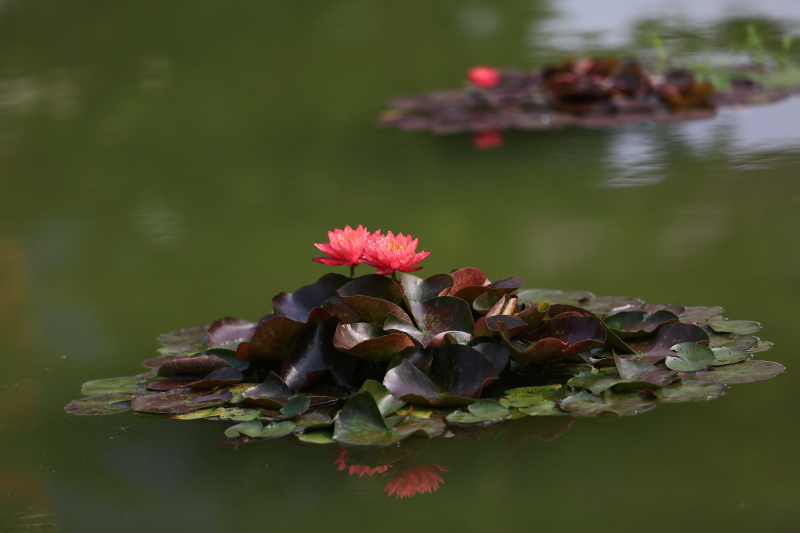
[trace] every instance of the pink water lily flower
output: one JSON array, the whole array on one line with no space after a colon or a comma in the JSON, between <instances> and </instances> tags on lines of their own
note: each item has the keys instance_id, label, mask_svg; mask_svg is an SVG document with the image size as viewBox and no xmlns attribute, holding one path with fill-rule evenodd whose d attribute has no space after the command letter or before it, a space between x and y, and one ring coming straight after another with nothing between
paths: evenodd
<instances>
[{"instance_id":1,"label":"pink water lily flower","mask_svg":"<svg viewBox=\"0 0 800 533\"><path fill-rule=\"evenodd\" d=\"M349 225L343 230L337 229L328 232L329 243L315 243L314 245L321 251L331 257L312 258L313 260L330 266L348 265L352 268L361 263L363 254L370 237L369 231L360 225L356 229L352 229Z\"/></svg>"},{"instance_id":2,"label":"pink water lily flower","mask_svg":"<svg viewBox=\"0 0 800 533\"><path fill-rule=\"evenodd\" d=\"M483 66L476 66L468 71L469 80L475 85L481 88L486 89L493 88L499 84L501 76L499 71L495 68Z\"/></svg>"},{"instance_id":3,"label":"pink water lily flower","mask_svg":"<svg viewBox=\"0 0 800 533\"><path fill-rule=\"evenodd\" d=\"M426 251L416 253L418 239L414 239L410 234L405 236L401 233L396 236L390 231L385 236L380 234L380 229L371 236L362 258L363 262L378 269L376 274L383 275L395 274L395 271L408 272L419 270L424 267L414 265L425 259L431 253Z\"/></svg>"}]
</instances>

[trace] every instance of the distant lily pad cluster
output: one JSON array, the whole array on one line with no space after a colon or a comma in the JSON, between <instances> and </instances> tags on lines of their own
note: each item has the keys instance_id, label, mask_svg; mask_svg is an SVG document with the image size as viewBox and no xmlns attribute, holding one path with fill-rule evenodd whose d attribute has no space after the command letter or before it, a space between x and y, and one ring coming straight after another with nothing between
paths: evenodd
<instances>
[{"instance_id":1,"label":"distant lily pad cluster","mask_svg":"<svg viewBox=\"0 0 800 533\"><path fill-rule=\"evenodd\" d=\"M643 121L669 122L709 117L713 115L716 107L762 103L778 100L799 92L796 86L776 86L762 84L759 80L766 76L762 68L753 66L754 74L738 71L729 73L725 87L716 86L709 81L702 81L695 70L685 67L656 71L647 70L639 61L610 58L570 60L528 71L487 67L475 67L469 71L467 84L461 89L432 91L416 95L393 98L378 121L379 125L395 127L405 130L426 130L441 134L473 132L475 147L481 149L503 145L502 130L546 130L574 126L590 128L602 128Z\"/></svg>"},{"instance_id":2,"label":"distant lily pad cluster","mask_svg":"<svg viewBox=\"0 0 800 533\"><path fill-rule=\"evenodd\" d=\"M161 335L158 355L141 362L147 371L131 376L90 381L82 386L83 397L68 404L64 411L79 415L109 414L128 410L184 420L201 419L229 421L225 436L235 442L287 437L311 443L338 443L345 446L386 447L412 437L451 436L472 428L504 427L552 417L621 416L643 413L661 403L716 399L731 385L773 378L784 370L780 364L752 359L754 354L772 346L754 335L761 326L756 322L725 319L721 308L647 304L633 297L597 297L590 293L534 289L522 291L523 279L514 277L491 282L479 268L466 268L424 279L402 271L396 279L374 274L352 278L330 273L292 293L281 293L273 298L273 313L256 322L224 316L208 326L188 328Z\"/></svg>"}]
</instances>

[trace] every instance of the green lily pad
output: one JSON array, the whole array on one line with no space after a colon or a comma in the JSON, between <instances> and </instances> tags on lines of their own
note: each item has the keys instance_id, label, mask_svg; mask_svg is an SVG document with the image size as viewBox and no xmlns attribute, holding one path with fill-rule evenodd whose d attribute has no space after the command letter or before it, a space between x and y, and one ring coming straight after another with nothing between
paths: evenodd
<instances>
[{"instance_id":1,"label":"green lily pad","mask_svg":"<svg viewBox=\"0 0 800 533\"><path fill-rule=\"evenodd\" d=\"M262 427L261 420L252 420L232 426L225 430L225 436L229 438L235 438L239 436L246 436L252 438L262 438L266 439L283 437L294 432L296 425L290 421L284 421L270 424Z\"/></svg>"},{"instance_id":2,"label":"green lily pad","mask_svg":"<svg viewBox=\"0 0 800 533\"><path fill-rule=\"evenodd\" d=\"M718 397L724 393L726 389L725 384L711 382L699 381L681 381L661 389L653 391L661 402L681 402L710 400Z\"/></svg>"},{"instance_id":3,"label":"green lily pad","mask_svg":"<svg viewBox=\"0 0 800 533\"><path fill-rule=\"evenodd\" d=\"M528 416L560 416L568 414L564 410L560 409L555 401L543 398L539 401L527 406L518 408L518 411Z\"/></svg>"},{"instance_id":4,"label":"green lily pad","mask_svg":"<svg viewBox=\"0 0 800 533\"><path fill-rule=\"evenodd\" d=\"M612 386L622 383L623 381L616 373L614 369L608 368L595 370L583 369L578 375L571 378L567 383L569 387L586 389L595 394L600 394Z\"/></svg>"},{"instance_id":5,"label":"green lily pad","mask_svg":"<svg viewBox=\"0 0 800 533\"><path fill-rule=\"evenodd\" d=\"M343 353L364 359L376 361L389 361L403 350L415 345L409 336L403 333L394 333L384 334L383 328L369 323L356 323L354 324L339 324L335 334L333 344L336 349ZM398 322L406 323L398 319Z\"/></svg>"},{"instance_id":6,"label":"green lily pad","mask_svg":"<svg viewBox=\"0 0 800 533\"><path fill-rule=\"evenodd\" d=\"M784 366L774 362L755 360L751 359L734 364L716 367L712 370L700 372L690 373L688 375L700 380L728 384L746 383L760 381L775 377L785 370Z\"/></svg>"},{"instance_id":7,"label":"green lily pad","mask_svg":"<svg viewBox=\"0 0 800 533\"><path fill-rule=\"evenodd\" d=\"M137 376L131 376L129 377L122 377L102 379L89 381L84 383L81 388L81 393L87 396L117 394L128 393L143 386L144 378Z\"/></svg>"},{"instance_id":8,"label":"green lily pad","mask_svg":"<svg viewBox=\"0 0 800 533\"><path fill-rule=\"evenodd\" d=\"M713 366L719 366L732 364L740 362L750 358L751 357L750 353L726 347L719 347L717 348L712 348L714 355L714 361L710 364Z\"/></svg>"},{"instance_id":9,"label":"green lily pad","mask_svg":"<svg viewBox=\"0 0 800 533\"><path fill-rule=\"evenodd\" d=\"M180 414L223 404L231 398L231 394L227 389L209 395L205 391L183 390L177 390L168 392L136 397L132 401L131 406L134 411L141 412L163 414Z\"/></svg>"},{"instance_id":10,"label":"green lily pad","mask_svg":"<svg viewBox=\"0 0 800 533\"><path fill-rule=\"evenodd\" d=\"M475 416L487 421L499 421L507 418L512 414L509 410L496 401L486 400L480 400L468 406L468 411Z\"/></svg>"},{"instance_id":11,"label":"green lily pad","mask_svg":"<svg viewBox=\"0 0 800 533\"><path fill-rule=\"evenodd\" d=\"M333 440L333 431L331 430L322 429L320 430L305 431L296 436L300 441L313 444L332 444L337 442Z\"/></svg>"},{"instance_id":12,"label":"green lily pad","mask_svg":"<svg viewBox=\"0 0 800 533\"><path fill-rule=\"evenodd\" d=\"M328 427L333 425L333 420L326 414L320 411L312 411L304 414L294 420L296 426L295 433L303 433L309 430L314 430Z\"/></svg>"},{"instance_id":13,"label":"green lily pad","mask_svg":"<svg viewBox=\"0 0 800 533\"><path fill-rule=\"evenodd\" d=\"M707 367L713 363L715 359L714 353L709 347L692 342L685 342L673 345L670 349L676 353L666 357L665 363L668 368L678 371L696 371Z\"/></svg>"},{"instance_id":14,"label":"green lily pad","mask_svg":"<svg viewBox=\"0 0 800 533\"><path fill-rule=\"evenodd\" d=\"M369 379L365 380L359 392L369 392L375 400L381 413L384 417L391 414L406 405L406 402L393 396L385 386L380 382Z\"/></svg>"},{"instance_id":15,"label":"green lily pad","mask_svg":"<svg viewBox=\"0 0 800 533\"><path fill-rule=\"evenodd\" d=\"M653 408L657 405L657 400L651 395L645 392L632 390L616 391L608 389L602 398L583 391L575 395L568 397L560 403L560 408L579 416L598 416L605 413L610 413L622 416L639 414Z\"/></svg>"},{"instance_id":16,"label":"green lily pad","mask_svg":"<svg viewBox=\"0 0 800 533\"><path fill-rule=\"evenodd\" d=\"M95 395L84 398L74 400L63 408L66 413L77 415L104 415L131 410L131 402L136 396L132 394L117 394L107 394Z\"/></svg>"},{"instance_id":17,"label":"green lily pad","mask_svg":"<svg viewBox=\"0 0 800 533\"><path fill-rule=\"evenodd\" d=\"M748 335L756 332L761 328L761 324L753 321L739 320L723 320L721 321L709 321L708 324L714 331L721 332L732 333L742 335Z\"/></svg>"},{"instance_id":18,"label":"green lily pad","mask_svg":"<svg viewBox=\"0 0 800 533\"><path fill-rule=\"evenodd\" d=\"M287 418L293 418L307 411L310 407L310 399L305 396L292 396L289 400L280 410L281 414Z\"/></svg>"},{"instance_id":19,"label":"green lily pad","mask_svg":"<svg viewBox=\"0 0 800 533\"><path fill-rule=\"evenodd\" d=\"M503 397L499 402L505 407L527 408L539 404L546 400L553 402L560 400L564 397L565 387L561 384L522 387L506 390Z\"/></svg>"},{"instance_id":20,"label":"green lily pad","mask_svg":"<svg viewBox=\"0 0 800 533\"><path fill-rule=\"evenodd\" d=\"M390 429L382 416L373 396L365 391L355 395L348 400L336 417L334 428L333 439L339 443L355 446L387 446L413 435L432 437L442 434L445 429L445 424L437 420L426 420L404 421L399 423Z\"/></svg>"},{"instance_id":21,"label":"green lily pad","mask_svg":"<svg viewBox=\"0 0 800 533\"><path fill-rule=\"evenodd\" d=\"M658 387L664 387L671 383L675 380L675 372L663 369L644 361L624 358L615 355L614 359L621 379L629 383L642 382L654 385Z\"/></svg>"},{"instance_id":22,"label":"green lily pad","mask_svg":"<svg viewBox=\"0 0 800 533\"><path fill-rule=\"evenodd\" d=\"M726 333L709 332L709 348L727 348L739 351L750 351L758 344L759 340L758 338L750 335L738 335Z\"/></svg>"}]
</instances>

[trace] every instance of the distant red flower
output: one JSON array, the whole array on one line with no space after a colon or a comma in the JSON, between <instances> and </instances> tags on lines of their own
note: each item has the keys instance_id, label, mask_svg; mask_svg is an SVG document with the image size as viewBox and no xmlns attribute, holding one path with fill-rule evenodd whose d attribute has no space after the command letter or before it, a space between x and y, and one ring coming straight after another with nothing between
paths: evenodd
<instances>
[{"instance_id":1,"label":"distant red flower","mask_svg":"<svg viewBox=\"0 0 800 533\"><path fill-rule=\"evenodd\" d=\"M331 266L337 266L346 264L351 267L353 267L361 263L362 256L370 236L369 231L360 225L354 230L349 225L343 230L337 229L328 232L329 243L314 244L318 249L330 257L315 258L312 260Z\"/></svg>"},{"instance_id":2,"label":"distant red flower","mask_svg":"<svg viewBox=\"0 0 800 533\"><path fill-rule=\"evenodd\" d=\"M431 463L424 463L411 466L397 472L387 484L384 490L388 496L395 494L397 499L413 496L418 493L423 493L437 491L440 484L443 484L443 480L439 472L447 472L448 470L438 465Z\"/></svg>"},{"instance_id":3,"label":"distant red flower","mask_svg":"<svg viewBox=\"0 0 800 533\"><path fill-rule=\"evenodd\" d=\"M483 66L477 66L469 70L468 73L469 80L475 85L481 88L486 89L492 88L496 86L500 83L500 72L495 68Z\"/></svg>"},{"instance_id":4,"label":"distant red flower","mask_svg":"<svg viewBox=\"0 0 800 533\"><path fill-rule=\"evenodd\" d=\"M498 147L504 145L504 140L502 134L496 130L486 130L488 131L475 132L473 139L473 145L475 149L481 150Z\"/></svg>"},{"instance_id":5,"label":"distant red flower","mask_svg":"<svg viewBox=\"0 0 800 533\"><path fill-rule=\"evenodd\" d=\"M424 251L416 253L418 239L414 239L410 234L404 237L402 232L395 237L392 232L388 232L385 236L380 234L380 229L371 236L362 258L363 262L378 269L376 274L383 275L393 274L395 271L408 272L419 270L424 267L417 267L411 266L424 260L431 253Z\"/></svg>"},{"instance_id":6,"label":"distant red flower","mask_svg":"<svg viewBox=\"0 0 800 533\"><path fill-rule=\"evenodd\" d=\"M386 465L373 468L365 465L347 465L345 461L346 455L346 451L342 450L338 459L333 463L339 465L338 470L341 471L349 468L348 474L352 476L357 474L359 478L365 475L372 477L376 473L381 475L385 474L391 465Z\"/></svg>"}]
</instances>

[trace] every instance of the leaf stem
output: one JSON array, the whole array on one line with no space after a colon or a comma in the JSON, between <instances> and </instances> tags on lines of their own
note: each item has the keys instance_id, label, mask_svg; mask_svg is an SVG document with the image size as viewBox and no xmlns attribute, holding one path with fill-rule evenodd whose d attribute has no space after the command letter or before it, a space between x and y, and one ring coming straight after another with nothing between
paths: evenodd
<instances>
[{"instance_id":1,"label":"leaf stem","mask_svg":"<svg viewBox=\"0 0 800 533\"><path fill-rule=\"evenodd\" d=\"M350 267L350 278L353 279L354 279L355 267L356 266L352 265Z\"/></svg>"}]
</instances>

